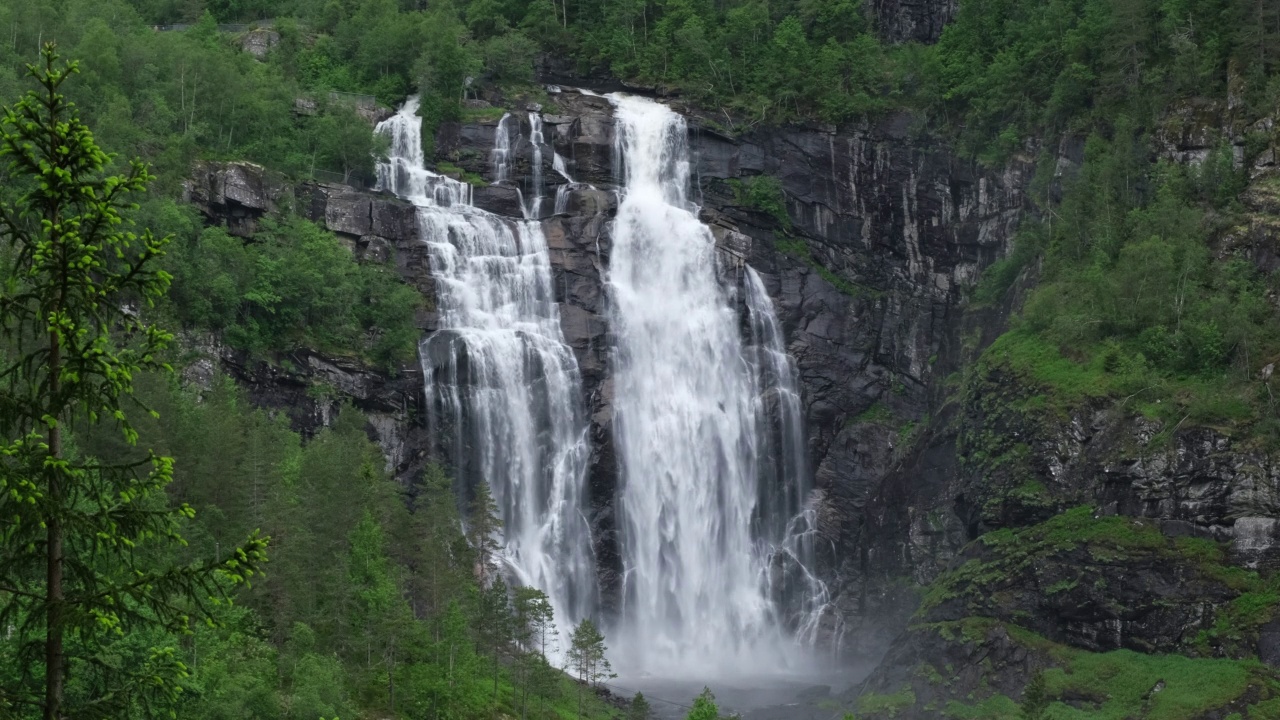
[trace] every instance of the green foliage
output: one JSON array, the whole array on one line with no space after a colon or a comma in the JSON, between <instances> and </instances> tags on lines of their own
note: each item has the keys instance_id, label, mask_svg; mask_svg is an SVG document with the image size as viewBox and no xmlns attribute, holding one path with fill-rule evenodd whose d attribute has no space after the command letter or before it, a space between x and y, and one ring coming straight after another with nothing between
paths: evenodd
<instances>
[{"instance_id":1,"label":"green foliage","mask_svg":"<svg viewBox=\"0 0 1280 720\"><path fill-rule=\"evenodd\" d=\"M859 696L857 700L857 708L859 713L863 715L893 718L905 711L915 704L916 696L909 686L905 686L896 692L887 694L875 693L867 693Z\"/></svg>"},{"instance_id":2,"label":"green foliage","mask_svg":"<svg viewBox=\"0 0 1280 720\"><path fill-rule=\"evenodd\" d=\"M693 704L686 716L686 720L720 720L719 709L714 696L709 688L704 687L703 691L699 696L694 699Z\"/></svg>"},{"instance_id":3,"label":"green foliage","mask_svg":"<svg viewBox=\"0 0 1280 720\"><path fill-rule=\"evenodd\" d=\"M626 720L650 720L652 713L651 708L647 700L641 692L637 692L630 702L626 714Z\"/></svg>"},{"instance_id":4,"label":"green foliage","mask_svg":"<svg viewBox=\"0 0 1280 720\"><path fill-rule=\"evenodd\" d=\"M924 617L932 608L960 598L973 612L988 607L994 593L1054 560L1073 557L1103 564L1122 562L1165 562L1187 567L1203 580L1219 582L1231 590L1245 591L1244 599L1252 591L1268 591L1256 574L1229 567L1220 547L1166 539L1155 524L1147 520L1117 516L1096 516L1092 507L1073 508L1027 528L1006 528L983 534L974 543L985 551L942 575L931 585L922 602L917 617ZM1267 607L1248 615L1255 630L1271 610ZM1081 574L1067 583L1087 582L1087 576L1081 568ZM1243 600L1241 608L1252 605L1254 600ZM1257 598L1258 605L1270 596L1265 594ZM1056 589L1060 592L1070 588L1065 586ZM1073 553L1083 551L1082 558Z\"/></svg>"},{"instance_id":5,"label":"green foliage","mask_svg":"<svg viewBox=\"0 0 1280 720\"><path fill-rule=\"evenodd\" d=\"M853 419L851 423L862 423L883 425L888 426L894 424L895 419L892 411L880 402L876 402Z\"/></svg>"},{"instance_id":6,"label":"green foliage","mask_svg":"<svg viewBox=\"0 0 1280 720\"><path fill-rule=\"evenodd\" d=\"M1079 129L1094 122L1105 126L1124 114L1141 113L1144 117L1167 106L1170 101L1193 96L1224 95L1232 66L1248 67L1251 98L1262 99L1268 75L1275 71L1279 58L1261 48L1280 34L1277 24L1258 26L1256 20L1260 5L1249 0L1216 0L1200 3L1177 0L1128 0L1106 3L1054 0L1038 3L1020 3L1007 0L978 0L964 4L932 51L914 59L923 82L925 106L950 122L967 145L995 161L1020 148L1024 137Z\"/></svg>"},{"instance_id":7,"label":"green foliage","mask_svg":"<svg viewBox=\"0 0 1280 720\"><path fill-rule=\"evenodd\" d=\"M1128 650L1094 653L1058 644L1017 626L980 618L971 618L924 628L917 631L933 632L950 641L980 646L995 637L1014 641L1049 666L1040 673L1043 683L1035 704L1044 717L1060 720L1119 720L1138 716L1155 720L1181 720L1209 716L1223 716L1228 709L1254 702L1249 717L1262 717L1280 695L1280 683L1273 671L1255 660L1235 660L1138 653ZM1021 708L1004 695L993 695L971 706L953 701L947 705L946 715L956 718L1022 718L1036 675L1032 676Z\"/></svg>"},{"instance_id":8,"label":"green foliage","mask_svg":"<svg viewBox=\"0 0 1280 720\"><path fill-rule=\"evenodd\" d=\"M616 677L606 656L607 649L604 643L605 638L591 619L584 619L571 634L567 657L569 666L575 674L579 684L579 715L582 715L584 706L583 702L585 689L602 681ZM702 718L692 718L692 720L706 720Z\"/></svg>"},{"instance_id":9,"label":"green foliage","mask_svg":"<svg viewBox=\"0 0 1280 720\"><path fill-rule=\"evenodd\" d=\"M781 183L777 178L766 175L757 175L740 181L735 179L730 181L736 203L765 214L773 218L784 232L790 232L792 225L787 209L786 195Z\"/></svg>"},{"instance_id":10,"label":"green foliage","mask_svg":"<svg viewBox=\"0 0 1280 720\"><path fill-rule=\"evenodd\" d=\"M178 458L169 494L200 511L182 527L190 545L168 551L180 559L213 557L245 528L261 528L274 538L270 573L230 603L210 606L218 627L197 626L193 635L133 632L108 646L114 656L144 666L153 646L184 666L181 717L197 720L251 717L310 720L320 717L452 717L468 720L491 718L495 710L494 653L497 657L496 712L545 720L566 720L577 715L577 687L545 658L556 646L555 622L545 595L529 588L512 588L510 605L504 608L496 584L483 591L476 578L477 553L464 536L451 479L433 465L411 486L407 503L402 489L384 473L383 453L365 436L366 419L348 406L309 441L290 431L281 419L255 409L231 379L217 376L203 388L181 388L170 377L146 373L136 383L136 398L163 414L165 422L139 417L138 431ZM78 446L107 457L127 456L132 450L112 433L98 432L76 437ZM22 667L9 644L0 645L0 678L5 685ZM608 718L614 712L585 697L582 714L591 718ZM91 683L68 690L91 692Z\"/></svg>"},{"instance_id":11,"label":"green foliage","mask_svg":"<svg viewBox=\"0 0 1280 720\"><path fill-rule=\"evenodd\" d=\"M1112 141L1094 134L1087 143L1085 164L1067 187L1051 219L1023 232L1010 258L991 267L974 294L978 302L996 302L1029 259L1039 255L1040 283L1029 295L1011 330L992 344L970 371L966 393L975 400L986 393L991 417L1023 414L1020 425L1033 427L1044 419L1066 414L1086 400L1107 400L1165 422L1166 430L1198 424L1264 431L1275 418L1268 395L1252 382L1259 367L1280 351L1280 327L1267 299L1273 284L1243 258L1211 258L1207 208L1221 201L1210 188L1239 188L1212 171L1213 159L1196 170L1149 162L1130 129L1118 129ZM1040 398L1038 407L1026 403L1028 396Z\"/></svg>"},{"instance_id":12,"label":"green foliage","mask_svg":"<svg viewBox=\"0 0 1280 720\"><path fill-rule=\"evenodd\" d=\"M1039 671L1032 674L1023 692L1023 697L1019 713L1021 720L1043 720L1046 716L1046 712L1050 704L1044 673Z\"/></svg>"},{"instance_id":13,"label":"green foliage","mask_svg":"<svg viewBox=\"0 0 1280 720\"><path fill-rule=\"evenodd\" d=\"M175 309L183 323L220 332L231 345L260 354L308 347L334 354L357 352L390 368L413 358L418 334L413 316L421 300L415 291L399 282L390 268L358 263L334 235L309 222L294 217L279 221L264 219L260 232L247 242L215 227L179 240L168 263L175 280Z\"/></svg>"},{"instance_id":14,"label":"green foliage","mask_svg":"<svg viewBox=\"0 0 1280 720\"><path fill-rule=\"evenodd\" d=\"M210 561L186 565L155 562L155 556L184 543L179 525L194 514L189 505L167 508L162 490L172 481L173 459L150 451L132 458L100 458L79 454L68 431L74 426L112 425L130 447L140 438L126 413L137 373L168 368L161 356L173 336L126 305L151 306L168 291L170 277L156 266L169 239L132 231L125 216L153 176L135 159L121 175L107 173L110 160L61 88L79 68L75 63L59 65L54 43L46 43L40 64L27 67L36 88L3 113L0 148L16 200L0 203L0 234L5 238L8 273L0 303L0 333L6 342L0 392L0 513L7 519L0 536L0 623L7 628L17 668L0 691L0 705L40 711L49 720L79 713L162 715L175 702L188 671L171 648L149 646L155 636L187 630L189 616L209 617L211 598L225 598L230 587L257 573L265 558L266 541L256 536Z\"/></svg>"}]
</instances>

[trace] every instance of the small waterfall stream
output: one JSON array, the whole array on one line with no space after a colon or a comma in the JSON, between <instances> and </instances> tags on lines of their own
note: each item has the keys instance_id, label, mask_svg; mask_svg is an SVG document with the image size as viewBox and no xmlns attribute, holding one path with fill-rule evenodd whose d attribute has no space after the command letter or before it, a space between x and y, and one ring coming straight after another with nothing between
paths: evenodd
<instances>
[{"instance_id":1,"label":"small waterfall stream","mask_svg":"<svg viewBox=\"0 0 1280 720\"><path fill-rule=\"evenodd\" d=\"M376 129L391 138L390 159L379 167L380 186L416 204L420 238L427 246L436 284L440 329L421 344L421 357L429 409L452 425L455 434L454 471L464 486L488 482L503 519L506 563L521 584L538 587L549 595L561 626L566 628L595 609L597 592L595 564L583 512L585 471L588 451L578 366L562 335L545 238L538 222L508 220L470 206L470 186L425 170L420 141L421 123L415 97ZM509 136L501 132L493 156L497 170L509 166Z\"/></svg>"}]
</instances>

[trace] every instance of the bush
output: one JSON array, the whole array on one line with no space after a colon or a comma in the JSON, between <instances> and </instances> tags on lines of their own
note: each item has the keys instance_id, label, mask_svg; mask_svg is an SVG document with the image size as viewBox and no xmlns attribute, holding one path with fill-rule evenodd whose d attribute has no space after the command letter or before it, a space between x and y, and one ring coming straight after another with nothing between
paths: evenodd
<instances>
[{"instance_id":1,"label":"bush","mask_svg":"<svg viewBox=\"0 0 1280 720\"><path fill-rule=\"evenodd\" d=\"M221 332L232 346L260 354L306 347L337 354L355 352L390 367L413 358L417 333L413 316L421 298L396 278L389 268L359 264L334 235L305 220L292 218L281 221L265 220L261 231L250 242L229 235L220 228L206 229L196 240L176 243L168 262L175 278L173 296L177 314L185 324Z\"/></svg>"}]
</instances>

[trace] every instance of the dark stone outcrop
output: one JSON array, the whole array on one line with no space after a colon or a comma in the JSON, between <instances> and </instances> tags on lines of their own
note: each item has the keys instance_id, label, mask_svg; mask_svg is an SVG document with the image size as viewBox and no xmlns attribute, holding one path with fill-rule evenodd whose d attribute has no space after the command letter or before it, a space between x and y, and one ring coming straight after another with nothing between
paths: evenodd
<instances>
[{"instance_id":1,"label":"dark stone outcrop","mask_svg":"<svg viewBox=\"0 0 1280 720\"><path fill-rule=\"evenodd\" d=\"M194 167L190 178L184 183L183 200L196 206L205 216L226 227L229 233L243 237L250 237L257 229L257 220L266 214L280 210L281 202L288 197L289 187L282 178L265 170L262 166L247 162L199 163Z\"/></svg>"},{"instance_id":2,"label":"dark stone outcrop","mask_svg":"<svg viewBox=\"0 0 1280 720\"><path fill-rule=\"evenodd\" d=\"M428 429L415 420L422 415L422 378L419 368L409 365L392 374L348 358L331 357L305 349L292 352L271 362L254 358L244 351L235 350L208 336L187 336L183 344L198 357L183 370L183 380L198 387L208 387L218 371L232 377L244 388L254 405L285 416L293 429L308 437L329 426L343 404L350 403L367 416L369 435L383 451L388 472L405 482L419 475L429 460Z\"/></svg>"},{"instance_id":3,"label":"dark stone outcrop","mask_svg":"<svg viewBox=\"0 0 1280 720\"><path fill-rule=\"evenodd\" d=\"M869 6L876 22L877 29L882 39L891 43L900 43L912 41L931 43L938 40L944 28L956 15L959 4L956 0L874 0Z\"/></svg>"}]
</instances>

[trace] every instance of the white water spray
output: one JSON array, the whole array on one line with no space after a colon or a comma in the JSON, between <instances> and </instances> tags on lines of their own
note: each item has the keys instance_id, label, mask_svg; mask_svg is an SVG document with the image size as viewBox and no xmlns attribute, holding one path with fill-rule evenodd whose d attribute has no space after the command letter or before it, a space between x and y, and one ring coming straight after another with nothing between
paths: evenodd
<instances>
[{"instance_id":1,"label":"white water spray","mask_svg":"<svg viewBox=\"0 0 1280 720\"><path fill-rule=\"evenodd\" d=\"M777 480L773 471L761 473L771 442L762 431L761 376L777 387L779 363L786 363L771 306L756 302L756 311L769 313L772 325L758 321L762 332L772 332L754 363L739 331L738 315L718 271L713 237L688 199L690 171L686 126L681 116L658 102L613 94L621 176L625 187L614 228L609 278L615 348L615 436L620 463L619 532L625 579L618 664L631 672L698 677L775 673L788 665L795 643L779 620L769 582L769 563L790 519L772 487L761 487L761 477ZM803 473L803 447L795 447L799 457L778 473ZM797 397L794 429L799 432Z\"/></svg>"},{"instance_id":2,"label":"white water spray","mask_svg":"<svg viewBox=\"0 0 1280 720\"><path fill-rule=\"evenodd\" d=\"M399 112L376 129L392 138L391 160L379 167L380 188L393 191L417 205L420 238L427 244L436 285L441 329L423 342L420 349L429 409L451 423L455 438L454 471L465 484L488 482L503 519L506 561L520 584L538 587L549 595L561 627L570 627L596 607L597 585L589 533L583 514L585 471L588 453L579 374L575 358L563 340L545 239L539 223L507 220L470 206L469 186L425 170L420 144L421 120L416 116L417 99L412 97ZM499 172L510 155L503 120L493 158Z\"/></svg>"}]
</instances>

